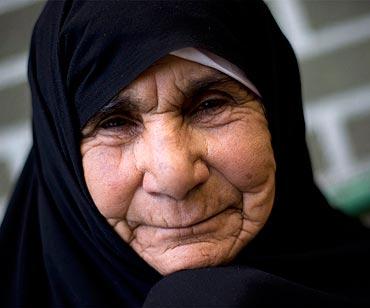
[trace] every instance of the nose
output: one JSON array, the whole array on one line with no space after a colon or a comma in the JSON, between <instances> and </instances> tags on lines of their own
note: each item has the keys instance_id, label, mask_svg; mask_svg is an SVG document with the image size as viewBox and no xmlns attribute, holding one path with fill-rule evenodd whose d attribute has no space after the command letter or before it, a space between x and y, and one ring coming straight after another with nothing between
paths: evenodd
<instances>
[{"instance_id":1,"label":"nose","mask_svg":"<svg viewBox=\"0 0 370 308\"><path fill-rule=\"evenodd\" d=\"M162 127L156 128L152 134L148 132L143 136L140 149L135 156L140 157L141 165L139 169L143 170L143 189L148 193L166 195L177 200L181 200L195 187L205 182L209 176L209 170L202 157L203 147L201 142L180 129L167 129Z\"/></svg>"}]
</instances>

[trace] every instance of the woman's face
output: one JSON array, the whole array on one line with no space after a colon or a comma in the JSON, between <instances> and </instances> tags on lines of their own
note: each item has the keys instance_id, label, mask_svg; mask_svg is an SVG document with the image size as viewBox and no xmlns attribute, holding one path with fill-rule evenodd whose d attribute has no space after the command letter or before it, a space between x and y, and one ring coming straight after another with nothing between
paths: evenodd
<instances>
[{"instance_id":1,"label":"woman's face","mask_svg":"<svg viewBox=\"0 0 370 308\"><path fill-rule=\"evenodd\" d=\"M149 264L164 275L183 269L197 268L224 264L232 260L238 253L259 231L267 220L273 203L275 183L275 164L267 122L261 104L249 90L233 79L213 69L172 56L167 56L148 69L118 95L115 100L90 121L83 130L81 149L84 174L88 189L99 211L119 235L126 242Z\"/></svg>"}]
</instances>

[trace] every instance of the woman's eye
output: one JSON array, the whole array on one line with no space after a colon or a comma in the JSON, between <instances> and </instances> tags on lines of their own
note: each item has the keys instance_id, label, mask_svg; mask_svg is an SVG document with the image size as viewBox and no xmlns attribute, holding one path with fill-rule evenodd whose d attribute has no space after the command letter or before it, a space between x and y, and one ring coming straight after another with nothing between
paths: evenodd
<instances>
[{"instance_id":1,"label":"woman's eye","mask_svg":"<svg viewBox=\"0 0 370 308\"><path fill-rule=\"evenodd\" d=\"M220 107L224 105L225 103L225 101L221 99L211 99L203 102L198 106L198 110L204 110L215 109Z\"/></svg>"},{"instance_id":2,"label":"woman's eye","mask_svg":"<svg viewBox=\"0 0 370 308\"><path fill-rule=\"evenodd\" d=\"M126 119L118 117L113 117L115 118L109 118L103 121L100 125L101 128L107 129L120 127L124 126L128 124L128 122Z\"/></svg>"},{"instance_id":3,"label":"woman's eye","mask_svg":"<svg viewBox=\"0 0 370 308\"><path fill-rule=\"evenodd\" d=\"M136 121L120 116L112 116L102 121L98 126L100 132L106 136L116 137L123 138L131 138L136 136L140 131L140 125Z\"/></svg>"},{"instance_id":4,"label":"woman's eye","mask_svg":"<svg viewBox=\"0 0 370 308\"><path fill-rule=\"evenodd\" d=\"M131 136L136 134L139 128L138 124L134 121L120 116L113 116L104 120L98 125L100 129L102 129L107 132L115 134L119 134L122 135L122 134Z\"/></svg>"},{"instance_id":5,"label":"woman's eye","mask_svg":"<svg viewBox=\"0 0 370 308\"><path fill-rule=\"evenodd\" d=\"M226 106L227 106L228 102L226 99L210 99L202 102L198 105L194 111L194 113L198 116L214 115L219 113L223 111Z\"/></svg>"}]
</instances>

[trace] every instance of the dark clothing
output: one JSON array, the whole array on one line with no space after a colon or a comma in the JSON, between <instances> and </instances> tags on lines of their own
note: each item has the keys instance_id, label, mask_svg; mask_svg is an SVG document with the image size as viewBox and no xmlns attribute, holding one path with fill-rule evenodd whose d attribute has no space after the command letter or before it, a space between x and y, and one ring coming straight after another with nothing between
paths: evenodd
<instances>
[{"instance_id":1,"label":"dark clothing","mask_svg":"<svg viewBox=\"0 0 370 308\"><path fill-rule=\"evenodd\" d=\"M332 209L314 184L305 138L300 79L295 55L263 2L254 0L242 1L49 1L34 28L29 61L29 78L32 94L33 116L33 146L11 200L0 231L0 306L51 307L92 307L141 306L147 297L146 305L197 305L261 307L270 306L339 306L370 305L370 233L356 221ZM141 259L114 231L95 207L84 181L79 145L81 127L114 96L154 62L170 52L184 47L204 48L226 59L245 71L262 95L269 124L277 167L276 182L276 197L272 213L266 225L228 267L182 271L164 278Z\"/></svg>"}]
</instances>

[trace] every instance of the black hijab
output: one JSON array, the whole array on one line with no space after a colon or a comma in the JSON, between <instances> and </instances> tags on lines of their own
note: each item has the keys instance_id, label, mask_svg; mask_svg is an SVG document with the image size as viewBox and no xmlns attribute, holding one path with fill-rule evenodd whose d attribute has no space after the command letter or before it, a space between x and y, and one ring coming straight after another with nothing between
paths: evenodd
<instances>
[{"instance_id":1,"label":"black hijab","mask_svg":"<svg viewBox=\"0 0 370 308\"><path fill-rule=\"evenodd\" d=\"M141 306L147 297L146 305L236 305L263 306L276 304L303 306L370 302L370 263L369 232L355 221L330 208L314 183L306 144L299 73L294 53L262 1L51 1L47 3L34 29L29 60L29 78L32 94L33 116L33 146L12 197L0 231L0 306L49 306L82 307ZM277 165L277 189L273 212L267 224L260 233L238 256L230 266L217 268L183 271L163 278L141 259L113 230L94 206L84 181L79 145L81 127L114 96L154 62L170 52L184 47L194 47L206 49L228 60L244 70L262 94L267 113Z\"/></svg>"}]
</instances>

